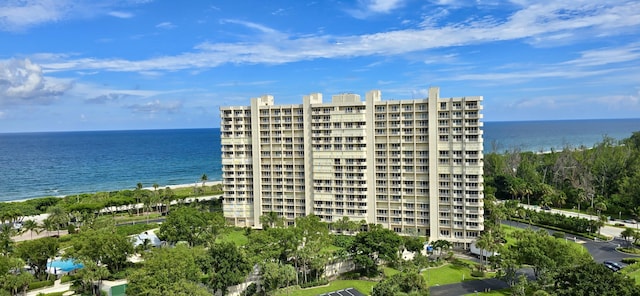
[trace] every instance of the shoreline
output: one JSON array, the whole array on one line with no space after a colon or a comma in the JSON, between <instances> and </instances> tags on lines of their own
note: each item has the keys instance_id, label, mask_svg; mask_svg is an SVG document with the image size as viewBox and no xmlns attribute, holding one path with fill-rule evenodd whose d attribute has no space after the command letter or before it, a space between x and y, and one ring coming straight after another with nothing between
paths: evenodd
<instances>
[{"instance_id":1,"label":"shoreline","mask_svg":"<svg viewBox=\"0 0 640 296\"><path fill-rule=\"evenodd\" d=\"M0 201L0 203L12 203L17 202L15 203L23 202L31 200L46 198L52 197L59 198L63 198L71 195L61 195L57 196L52 195L48 196L42 196L38 197L26 198L15 200L10 200ZM168 187L172 189L192 187L195 186L202 186L202 182L195 183L194 183L159 186L158 189L164 189ZM211 186L215 185L222 184L222 180L215 180L213 181L206 181L204 186ZM147 190L154 191L154 187L143 187L142 190ZM111 191L131 190L133 189L119 189L117 190L113 190ZM86 194L84 193L94 194L98 192L85 192L80 194ZM97 191L100 192L108 192L106 191ZM75 194L70 194L73 195Z\"/></svg>"}]
</instances>

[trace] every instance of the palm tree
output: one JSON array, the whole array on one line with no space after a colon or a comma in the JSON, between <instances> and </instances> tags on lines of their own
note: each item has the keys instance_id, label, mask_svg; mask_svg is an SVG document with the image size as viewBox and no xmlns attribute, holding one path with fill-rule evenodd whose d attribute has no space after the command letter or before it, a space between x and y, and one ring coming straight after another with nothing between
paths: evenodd
<instances>
[{"instance_id":1,"label":"palm tree","mask_svg":"<svg viewBox=\"0 0 640 296\"><path fill-rule=\"evenodd\" d=\"M607 210L607 207L605 203L603 202L599 202L594 205L594 209L597 211L597 215L600 216L601 212L603 212Z\"/></svg>"},{"instance_id":2,"label":"palm tree","mask_svg":"<svg viewBox=\"0 0 640 296\"><path fill-rule=\"evenodd\" d=\"M139 215L140 214L138 205L139 207L143 185L144 184L140 183L141 182L137 183L135 191L136 205L137 214Z\"/></svg>"},{"instance_id":3,"label":"palm tree","mask_svg":"<svg viewBox=\"0 0 640 296\"><path fill-rule=\"evenodd\" d=\"M49 209L49 218L48 216L46 220L50 220L55 228L56 226L58 233L58 237L60 233L60 228L64 226L69 223L69 216L65 210L65 209L60 206L54 206Z\"/></svg>"},{"instance_id":4,"label":"palm tree","mask_svg":"<svg viewBox=\"0 0 640 296\"><path fill-rule=\"evenodd\" d=\"M260 221L264 229L265 228L273 228L277 226L280 227L284 225L284 218L279 216L278 213L272 211L260 216Z\"/></svg>"},{"instance_id":5,"label":"palm tree","mask_svg":"<svg viewBox=\"0 0 640 296\"><path fill-rule=\"evenodd\" d=\"M158 196L158 190L159 184L155 183L153 184L154 192L154 198L156 210L157 210L157 202L160 198Z\"/></svg>"},{"instance_id":6,"label":"palm tree","mask_svg":"<svg viewBox=\"0 0 640 296\"><path fill-rule=\"evenodd\" d=\"M432 247L437 250L438 250L438 257L440 258L442 255L442 250L448 250L452 246L451 242L444 240L438 240L434 242L433 241Z\"/></svg>"},{"instance_id":7,"label":"palm tree","mask_svg":"<svg viewBox=\"0 0 640 296\"><path fill-rule=\"evenodd\" d=\"M165 213L168 213L170 208L170 205L173 199L174 195L173 191L172 190L169 186L167 186L164 191L164 194L162 200L164 204L165 202L166 207L165 209Z\"/></svg>"},{"instance_id":8,"label":"palm tree","mask_svg":"<svg viewBox=\"0 0 640 296\"><path fill-rule=\"evenodd\" d=\"M54 230L55 226L53 222L51 220L47 219L44 219L42 223L42 229L47 231L47 236L51 235L50 234L50 231Z\"/></svg>"},{"instance_id":9,"label":"palm tree","mask_svg":"<svg viewBox=\"0 0 640 296\"><path fill-rule=\"evenodd\" d=\"M39 233L38 231L40 228L37 222L33 220L25 220L23 224L23 229L30 232L30 236L32 240L33 237L33 232Z\"/></svg>"},{"instance_id":10,"label":"palm tree","mask_svg":"<svg viewBox=\"0 0 640 296\"><path fill-rule=\"evenodd\" d=\"M206 190L205 189L205 184L208 179L208 176L205 174L204 173L201 177L203 192L203 194Z\"/></svg>"},{"instance_id":11,"label":"palm tree","mask_svg":"<svg viewBox=\"0 0 640 296\"><path fill-rule=\"evenodd\" d=\"M631 211L633 215L636 219L636 220L640 220L640 206L636 206L638 207L633 208ZM636 227L638 231L638 223L636 223Z\"/></svg>"}]
</instances>

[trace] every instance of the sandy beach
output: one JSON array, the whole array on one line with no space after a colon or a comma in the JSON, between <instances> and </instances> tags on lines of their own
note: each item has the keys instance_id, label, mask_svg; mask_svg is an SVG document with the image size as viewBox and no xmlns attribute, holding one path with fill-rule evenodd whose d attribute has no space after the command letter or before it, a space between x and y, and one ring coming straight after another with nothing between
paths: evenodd
<instances>
[{"instance_id":1,"label":"sandy beach","mask_svg":"<svg viewBox=\"0 0 640 296\"><path fill-rule=\"evenodd\" d=\"M39 233L27 231L19 235L11 238L15 241L21 241L39 238L56 235L58 234L58 231L43 231ZM41 224L50 214L45 213L40 215L30 216L25 216L22 221L33 220L39 224ZM166 186L158 187L158 189L163 189L167 187L172 189L181 188L193 187L194 185L198 187L202 187L202 182L197 183L185 184L170 185ZM223 183L222 181L207 181L204 186L211 186ZM205 197L191 198L188 202L195 199L203 199L214 198L213 196L211 197ZM60 235L67 235L67 230L60 230ZM21 199L23 200L7 201L2 202L19 202L28 200L30 199ZM154 191L154 187L144 187L143 189ZM140 207L143 205L139 204L138 205L134 205L134 207ZM60 196L58 197L62 198L65 196ZM108 209L102 209L108 211ZM173 201L176 203L178 201Z\"/></svg>"},{"instance_id":2,"label":"sandy beach","mask_svg":"<svg viewBox=\"0 0 640 296\"><path fill-rule=\"evenodd\" d=\"M195 183L183 184L169 185L159 186L158 189L164 189L168 187L172 189L181 188L193 187L195 186L200 187L202 186L202 182L193 182ZM29 200L48 197L53 197L51 196L40 196L42 197L37 197L22 199L14 200L0 201L0 203L23 202ZM216 181L209 181L205 182L205 186L211 186L219 184L222 184L222 181L218 180ZM143 187L143 189L152 191L155 190L153 187ZM61 195L59 196L52 196L54 197L63 198L68 195ZM121 190L126 190L124 189L116 189L112 191ZM90 192L85 192L88 193L92 193ZM132 190L134 189L129 189Z\"/></svg>"}]
</instances>

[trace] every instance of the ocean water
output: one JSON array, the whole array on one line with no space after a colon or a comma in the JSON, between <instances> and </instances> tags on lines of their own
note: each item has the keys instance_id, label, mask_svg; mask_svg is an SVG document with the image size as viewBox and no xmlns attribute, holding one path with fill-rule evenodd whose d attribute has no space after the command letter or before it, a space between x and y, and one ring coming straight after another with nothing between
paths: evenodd
<instances>
[{"instance_id":1,"label":"ocean water","mask_svg":"<svg viewBox=\"0 0 640 296\"><path fill-rule=\"evenodd\" d=\"M144 187L150 187L155 183L159 184L161 189L168 185L196 183L206 173L209 180L221 180L220 129L184 129L179 130L106 131L80 132L22 133L0 134L0 201L14 200L46 196L61 196L87 192L93 192L136 188L137 183L142 183Z\"/></svg>"},{"instance_id":2,"label":"ocean water","mask_svg":"<svg viewBox=\"0 0 640 296\"><path fill-rule=\"evenodd\" d=\"M0 201L7 201L46 196L61 196L87 192L93 192L135 188L138 182L149 188L155 183L163 187L169 185L198 183L202 174L207 174L209 180L221 180L220 130L216 128L202 129L120 131L21 133L0 134ZM543 151L558 150L569 145L573 147L585 146L590 147L602 140L604 135L617 139L628 138L633 131L640 131L640 119L625 119L621 120L589 120L510 122L484 122L484 152L502 152L515 149L522 151Z\"/></svg>"},{"instance_id":3,"label":"ocean water","mask_svg":"<svg viewBox=\"0 0 640 296\"><path fill-rule=\"evenodd\" d=\"M640 119L614 119L580 120L532 121L504 122L484 122L484 153L494 152L502 153L508 150L512 151L515 149L520 151L547 152L554 150L558 151L566 147L571 148L579 148L583 146L589 149L596 144L602 142L605 136L618 140L630 137L634 131L640 131Z\"/></svg>"}]
</instances>

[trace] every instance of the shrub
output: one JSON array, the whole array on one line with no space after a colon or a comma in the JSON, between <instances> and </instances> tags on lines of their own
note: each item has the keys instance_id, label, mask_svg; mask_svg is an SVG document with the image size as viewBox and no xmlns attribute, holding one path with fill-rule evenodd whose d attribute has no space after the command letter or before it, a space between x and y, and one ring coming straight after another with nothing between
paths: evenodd
<instances>
[{"instance_id":1,"label":"shrub","mask_svg":"<svg viewBox=\"0 0 640 296\"><path fill-rule=\"evenodd\" d=\"M631 264L635 263L640 262L640 258L632 257L628 258L624 258L620 261L623 263L627 264Z\"/></svg>"},{"instance_id":2,"label":"shrub","mask_svg":"<svg viewBox=\"0 0 640 296\"><path fill-rule=\"evenodd\" d=\"M557 238L563 238L565 237L565 233L560 231L557 231L553 233L553 236Z\"/></svg>"},{"instance_id":3,"label":"shrub","mask_svg":"<svg viewBox=\"0 0 640 296\"><path fill-rule=\"evenodd\" d=\"M476 277L485 277L485 275L486 275L484 271L478 270L474 270L471 272L471 276Z\"/></svg>"},{"instance_id":4,"label":"shrub","mask_svg":"<svg viewBox=\"0 0 640 296\"><path fill-rule=\"evenodd\" d=\"M258 291L257 290L257 285L254 283L252 283L239 295L244 296L251 296L256 295Z\"/></svg>"},{"instance_id":5,"label":"shrub","mask_svg":"<svg viewBox=\"0 0 640 296\"><path fill-rule=\"evenodd\" d=\"M360 278L361 276L362 275L358 272L352 271L351 272L347 272L342 274L341 277L342 279L349 280L356 280Z\"/></svg>"},{"instance_id":6,"label":"shrub","mask_svg":"<svg viewBox=\"0 0 640 296\"><path fill-rule=\"evenodd\" d=\"M39 281L31 282L28 287L28 290L32 290L55 285L53 280L49 280L47 281Z\"/></svg>"},{"instance_id":7,"label":"shrub","mask_svg":"<svg viewBox=\"0 0 640 296\"><path fill-rule=\"evenodd\" d=\"M61 283L64 283L73 281L77 279L79 277L75 275L65 275L61 277Z\"/></svg>"},{"instance_id":8,"label":"shrub","mask_svg":"<svg viewBox=\"0 0 640 296\"><path fill-rule=\"evenodd\" d=\"M109 275L108 279L111 280L117 280L124 279L127 277L128 273L126 269L124 269Z\"/></svg>"},{"instance_id":9,"label":"shrub","mask_svg":"<svg viewBox=\"0 0 640 296\"><path fill-rule=\"evenodd\" d=\"M355 236L341 235L333 235L333 245L343 248L347 249L348 248L352 245L355 240Z\"/></svg>"},{"instance_id":10,"label":"shrub","mask_svg":"<svg viewBox=\"0 0 640 296\"><path fill-rule=\"evenodd\" d=\"M68 232L69 234L73 234L77 233L76 228L73 224L69 224L67 227Z\"/></svg>"},{"instance_id":11,"label":"shrub","mask_svg":"<svg viewBox=\"0 0 640 296\"><path fill-rule=\"evenodd\" d=\"M321 279L323 280L309 282L301 284L300 285L301 288L306 288L318 286L325 285L329 283L330 282L326 279Z\"/></svg>"}]
</instances>

